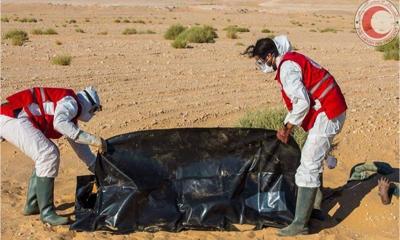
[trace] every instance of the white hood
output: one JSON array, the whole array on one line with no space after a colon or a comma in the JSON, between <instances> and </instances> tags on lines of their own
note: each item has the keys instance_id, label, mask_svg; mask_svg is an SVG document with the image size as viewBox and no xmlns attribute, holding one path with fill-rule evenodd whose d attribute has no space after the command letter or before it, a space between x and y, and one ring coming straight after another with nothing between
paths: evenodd
<instances>
[{"instance_id":1,"label":"white hood","mask_svg":"<svg viewBox=\"0 0 400 240\"><path fill-rule=\"evenodd\" d=\"M286 35L281 35L274 37L273 40L277 48L280 57L281 56L282 56L288 52L292 51L292 47L291 44Z\"/></svg>"},{"instance_id":2,"label":"white hood","mask_svg":"<svg viewBox=\"0 0 400 240\"><path fill-rule=\"evenodd\" d=\"M77 118L82 121L87 122L94 116L94 113L91 113L91 110L95 107L101 106L100 105L100 100L98 95L95 89L91 86L90 86L81 91L78 92L77 95L78 100L82 107L80 116ZM94 106L92 103L89 99L87 95L88 94L89 94L92 100L93 102L94 100Z\"/></svg>"}]
</instances>

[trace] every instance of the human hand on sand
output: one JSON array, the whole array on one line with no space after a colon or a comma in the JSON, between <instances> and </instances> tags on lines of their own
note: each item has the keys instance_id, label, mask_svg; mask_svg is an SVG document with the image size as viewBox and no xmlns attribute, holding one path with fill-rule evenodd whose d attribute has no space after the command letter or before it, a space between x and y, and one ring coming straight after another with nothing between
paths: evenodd
<instances>
[{"instance_id":1,"label":"human hand on sand","mask_svg":"<svg viewBox=\"0 0 400 240\"><path fill-rule=\"evenodd\" d=\"M380 195L382 204L386 205L390 203L389 192L390 183L388 179L384 177L383 177L378 180L378 194Z\"/></svg>"}]
</instances>

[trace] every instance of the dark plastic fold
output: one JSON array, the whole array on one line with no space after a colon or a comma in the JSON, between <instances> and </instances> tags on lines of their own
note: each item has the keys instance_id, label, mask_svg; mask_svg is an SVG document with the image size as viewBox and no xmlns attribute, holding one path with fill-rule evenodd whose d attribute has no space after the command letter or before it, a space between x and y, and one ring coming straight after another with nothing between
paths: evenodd
<instances>
[{"instance_id":1,"label":"dark plastic fold","mask_svg":"<svg viewBox=\"0 0 400 240\"><path fill-rule=\"evenodd\" d=\"M294 176L300 161L300 149L291 137L288 145L276 140L276 131L261 129L225 128L190 128L188 129L174 129L141 131L121 135L108 139L108 153L97 156L96 176L79 176L77 182L75 214L77 219L70 229L84 231L109 230L121 233L136 231L180 231L186 229L213 230L235 230L234 224L253 224L259 228L265 226L283 227L293 220L295 207L296 191Z\"/></svg>"}]
</instances>

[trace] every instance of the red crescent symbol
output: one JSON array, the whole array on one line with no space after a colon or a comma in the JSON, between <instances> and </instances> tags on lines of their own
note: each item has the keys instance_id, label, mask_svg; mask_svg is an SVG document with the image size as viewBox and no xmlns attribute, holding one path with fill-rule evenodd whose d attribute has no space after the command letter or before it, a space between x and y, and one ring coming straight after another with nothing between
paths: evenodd
<instances>
[{"instance_id":1,"label":"red crescent symbol","mask_svg":"<svg viewBox=\"0 0 400 240\"><path fill-rule=\"evenodd\" d=\"M388 12L387 9L386 9L381 6L376 6L369 8L364 14L362 18L362 27L365 33L371 37L377 39L385 37L390 31L386 33L382 34L379 33L374 30L371 24L373 15L377 12L382 10Z\"/></svg>"}]
</instances>

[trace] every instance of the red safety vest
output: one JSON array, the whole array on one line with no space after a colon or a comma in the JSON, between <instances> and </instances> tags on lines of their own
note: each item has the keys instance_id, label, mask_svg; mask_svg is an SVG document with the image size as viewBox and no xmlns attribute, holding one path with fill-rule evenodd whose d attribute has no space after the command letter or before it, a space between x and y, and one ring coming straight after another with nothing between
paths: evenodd
<instances>
[{"instance_id":1,"label":"red safety vest","mask_svg":"<svg viewBox=\"0 0 400 240\"><path fill-rule=\"evenodd\" d=\"M317 116L321 112L325 112L329 120L332 119L346 111L347 107L344 96L334 78L329 72L307 57L297 52L287 52L283 57L278 67L275 79L278 81L281 87L281 93L286 106L290 112L292 109L292 104L290 99L284 91L282 85L280 77L280 69L283 63L288 60L295 62L300 66L302 73L302 81L309 95L310 101L310 109L300 126L306 131L312 128ZM322 106L317 111L313 107L318 99Z\"/></svg>"},{"instance_id":2,"label":"red safety vest","mask_svg":"<svg viewBox=\"0 0 400 240\"><path fill-rule=\"evenodd\" d=\"M56 107L58 101L67 96L71 96L78 102L77 97L73 90L69 89L55 88L47 88L36 87L24 90L7 97L7 103L1 105L0 110L0 114L15 118L17 118L22 109L26 112L30 120L34 126L42 131L46 137L54 139L61 138L62 134L55 130L53 124L54 114ZM33 105L34 103L39 107L40 113L32 113L29 107ZM78 115L71 121L77 124L77 119L81 111L81 107L78 103Z\"/></svg>"}]
</instances>

